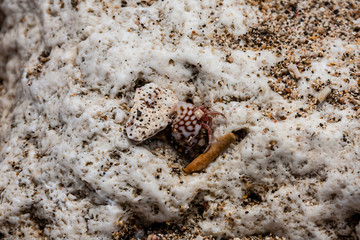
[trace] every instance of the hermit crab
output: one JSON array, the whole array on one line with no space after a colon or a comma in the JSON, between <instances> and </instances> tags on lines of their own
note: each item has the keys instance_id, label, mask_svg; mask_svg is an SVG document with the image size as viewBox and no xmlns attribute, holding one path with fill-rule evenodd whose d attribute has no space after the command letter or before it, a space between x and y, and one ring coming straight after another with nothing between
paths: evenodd
<instances>
[{"instance_id":1,"label":"hermit crab","mask_svg":"<svg viewBox=\"0 0 360 240\"><path fill-rule=\"evenodd\" d=\"M193 104L185 102L180 102L175 94L171 90L162 88L153 83L149 83L137 89L134 98L134 105L130 111L130 116L126 126L126 131L129 139L136 143L140 143L156 135L160 132L170 128L172 139L180 146L179 150L184 149L190 155L202 148L206 150L193 160L184 170L188 174L199 171L204 169L236 140L238 139L236 132L230 132L221 137L212 145L212 126L213 118L219 115L225 118L223 114L219 112L211 110L204 106L194 106ZM205 139L207 133L207 143Z\"/></svg>"},{"instance_id":2,"label":"hermit crab","mask_svg":"<svg viewBox=\"0 0 360 240\"><path fill-rule=\"evenodd\" d=\"M162 88L153 83L149 83L136 90L134 101L134 105L130 112L130 116L126 126L126 131L129 139L137 143L142 142L154 136L171 124L171 133L173 140L187 151L189 151L196 146L206 147L205 151L208 150L212 142L212 123L214 117L220 115L225 118L224 114L214 111L209 110L206 106L199 106L195 107L192 103L180 102L173 92L168 89ZM207 134L207 141L201 136L204 128Z\"/></svg>"},{"instance_id":3,"label":"hermit crab","mask_svg":"<svg viewBox=\"0 0 360 240\"><path fill-rule=\"evenodd\" d=\"M201 106L195 107L192 103L180 102L176 104L174 113L175 117L172 123L171 129L174 140L180 145L184 147L188 150L192 148L197 144L204 145L204 142L200 142L200 132L203 127L207 131L208 139L207 146L205 152L209 149L212 141L212 125L213 117L220 115L225 118L223 114L218 112L209 110L206 106Z\"/></svg>"}]
</instances>

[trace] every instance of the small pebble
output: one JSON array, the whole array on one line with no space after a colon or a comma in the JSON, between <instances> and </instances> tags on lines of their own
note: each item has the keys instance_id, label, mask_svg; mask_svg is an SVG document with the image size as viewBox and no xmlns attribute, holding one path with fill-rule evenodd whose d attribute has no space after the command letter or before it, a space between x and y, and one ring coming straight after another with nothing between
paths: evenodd
<instances>
[{"instance_id":1,"label":"small pebble","mask_svg":"<svg viewBox=\"0 0 360 240\"><path fill-rule=\"evenodd\" d=\"M319 26L317 29L317 31L319 34L323 34L325 31L325 30L323 26Z\"/></svg>"},{"instance_id":2,"label":"small pebble","mask_svg":"<svg viewBox=\"0 0 360 240\"><path fill-rule=\"evenodd\" d=\"M148 236L147 239L148 240L160 240L158 239L160 238L155 235L152 234Z\"/></svg>"},{"instance_id":3,"label":"small pebble","mask_svg":"<svg viewBox=\"0 0 360 240\"><path fill-rule=\"evenodd\" d=\"M144 230L140 230L136 232L134 236L135 239L142 239L143 238L145 234Z\"/></svg>"},{"instance_id":4,"label":"small pebble","mask_svg":"<svg viewBox=\"0 0 360 240\"><path fill-rule=\"evenodd\" d=\"M330 87L326 86L328 87L326 87L319 92L318 97L319 103L320 103L324 102L326 98L330 95L331 91Z\"/></svg>"},{"instance_id":5,"label":"small pebble","mask_svg":"<svg viewBox=\"0 0 360 240\"><path fill-rule=\"evenodd\" d=\"M288 69L290 73L290 74L293 78L298 80L299 79L301 78L301 74L298 69L296 65L292 63L288 65Z\"/></svg>"}]
</instances>

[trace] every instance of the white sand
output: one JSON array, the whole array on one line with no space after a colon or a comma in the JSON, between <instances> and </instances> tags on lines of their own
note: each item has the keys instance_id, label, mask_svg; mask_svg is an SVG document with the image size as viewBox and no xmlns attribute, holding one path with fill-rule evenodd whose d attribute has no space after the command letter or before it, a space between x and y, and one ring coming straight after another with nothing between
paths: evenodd
<instances>
[{"instance_id":1,"label":"white sand","mask_svg":"<svg viewBox=\"0 0 360 240\"><path fill-rule=\"evenodd\" d=\"M0 103L0 234L7 239L44 237L69 239L108 238L119 229L118 221L124 221L135 214L145 222L184 221L184 225L192 225L204 235L239 237L270 232L291 239L329 239L341 236L360 236L360 223L351 226L349 219L359 220L360 204L359 157L360 127L359 120L351 117L358 114L349 101L341 109L324 100L303 117L296 117L298 109L306 105L306 99L287 100L269 87L270 76L266 76L262 70L284 59L270 50L237 50L198 43L210 43L215 29L225 28L234 35L244 35L249 27L261 20L263 14L254 6L246 5L244 1L224 1L217 7L216 1L156 1L151 6L137 5L135 1L128 1L127 7L122 8L120 1L82 1L75 7L76 1L26 1L4 0L1 5L5 17L0 34L0 77L2 81ZM196 105L204 104L226 115L226 120L215 120L214 138L241 128L249 128L249 134L242 142L233 145L203 172L185 176L183 172L184 162L179 160L179 154L168 144L158 141L137 146L129 141L124 130L133 99L136 84L142 79L172 90L181 101L191 97ZM327 72L333 69L328 63L339 62L340 56L351 48L359 57L359 46L339 39L331 39L322 43L327 51L323 59L313 60L311 69L301 72L298 94L319 96L306 78L320 82L332 81L331 89L345 90L357 85L357 79L349 75L351 64L341 68L342 76L338 78ZM197 219L191 212L199 201L207 204L203 217ZM280 114L286 115L286 119L276 118ZM229 63L226 59L230 52L232 59ZM180 168L180 174L173 172L174 168Z\"/></svg>"}]
</instances>

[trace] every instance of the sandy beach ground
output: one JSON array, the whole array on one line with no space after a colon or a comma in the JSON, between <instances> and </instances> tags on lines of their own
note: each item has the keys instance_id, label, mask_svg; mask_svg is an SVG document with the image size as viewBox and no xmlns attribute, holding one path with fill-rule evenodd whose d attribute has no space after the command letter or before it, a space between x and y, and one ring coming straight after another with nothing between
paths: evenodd
<instances>
[{"instance_id":1,"label":"sandy beach ground","mask_svg":"<svg viewBox=\"0 0 360 240\"><path fill-rule=\"evenodd\" d=\"M234 0L146 0L142 1L84 0L0 0L0 239L237 239L360 239L360 91L360 2L353 0L256 1ZM151 82L174 94L179 101L192 103L222 113L224 117L215 116L212 128L214 142L228 132L246 132L204 170L189 175L183 170L194 157L185 153L171 137L171 127L138 144L129 139L125 128L133 107L136 89Z\"/></svg>"}]
</instances>

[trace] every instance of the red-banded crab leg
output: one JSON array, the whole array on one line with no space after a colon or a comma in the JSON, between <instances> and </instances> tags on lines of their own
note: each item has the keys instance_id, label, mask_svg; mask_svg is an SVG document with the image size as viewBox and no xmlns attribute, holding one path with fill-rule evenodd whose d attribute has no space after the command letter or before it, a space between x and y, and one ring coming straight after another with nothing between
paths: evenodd
<instances>
[{"instance_id":1,"label":"red-banded crab leg","mask_svg":"<svg viewBox=\"0 0 360 240\"><path fill-rule=\"evenodd\" d=\"M208 133L208 143L206 148L204 152L207 152L211 145L212 141L212 131L211 127L207 124L205 123L201 123L202 127L206 129Z\"/></svg>"}]
</instances>

